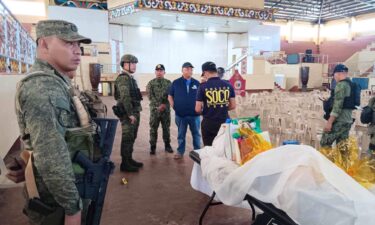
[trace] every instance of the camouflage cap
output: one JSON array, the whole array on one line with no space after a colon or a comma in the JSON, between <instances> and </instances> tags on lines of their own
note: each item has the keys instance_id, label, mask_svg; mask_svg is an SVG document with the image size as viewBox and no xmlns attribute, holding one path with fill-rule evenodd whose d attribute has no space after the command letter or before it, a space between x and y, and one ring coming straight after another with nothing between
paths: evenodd
<instances>
[{"instance_id":1,"label":"camouflage cap","mask_svg":"<svg viewBox=\"0 0 375 225\"><path fill-rule=\"evenodd\" d=\"M135 55L128 54L126 54L121 57L121 61L119 62L124 63L138 63L138 61L137 57L133 56Z\"/></svg>"},{"instance_id":2,"label":"camouflage cap","mask_svg":"<svg viewBox=\"0 0 375 225\"><path fill-rule=\"evenodd\" d=\"M76 25L72 23L66 21L60 20L45 20L38 22L38 23L36 27L36 32L37 40L42 37L54 36L55 35L59 38L63 40L73 42L78 41L82 43L89 44L91 43L91 39L85 37L78 34L78 29Z\"/></svg>"}]
</instances>

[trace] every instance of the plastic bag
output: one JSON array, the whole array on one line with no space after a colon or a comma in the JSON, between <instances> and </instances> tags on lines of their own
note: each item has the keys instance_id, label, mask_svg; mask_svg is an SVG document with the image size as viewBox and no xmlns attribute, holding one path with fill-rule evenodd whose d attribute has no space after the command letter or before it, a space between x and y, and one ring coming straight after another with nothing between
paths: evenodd
<instances>
[{"instance_id":1,"label":"plastic bag","mask_svg":"<svg viewBox=\"0 0 375 225\"><path fill-rule=\"evenodd\" d=\"M241 137L238 141L241 158L241 160L240 164L242 165L257 155L272 148L272 147L271 143L265 140L262 135L257 133L253 130L249 128L243 126L238 130Z\"/></svg>"},{"instance_id":2,"label":"plastic bag","mask_svg":"<svg viewBox=\"0 0 375 225\"><path fill-rule=\"evenodd\" d=\"M373 187L375 183L375 160L368 157L360 158L358 152L359 152L358 145L355 138L351 137L347 139L338 143L336 147L332 148L321 148L320 152L324 155L359 183L363 186L368 189Z\"/></svg>"},{"instance_id":3,"label":"plastic bag","mask_svg":"<svg viewBox=\"0 0 375 225\"><path fill-rule=\"evenodd\" d=\"M256 117L251 117L232 119L232 123L236 125L245 123L249 124L250 128L256 132L257 133L262 133L261 126L261 122L259 116L254 116Z\"/></svg>"}]
</instances>

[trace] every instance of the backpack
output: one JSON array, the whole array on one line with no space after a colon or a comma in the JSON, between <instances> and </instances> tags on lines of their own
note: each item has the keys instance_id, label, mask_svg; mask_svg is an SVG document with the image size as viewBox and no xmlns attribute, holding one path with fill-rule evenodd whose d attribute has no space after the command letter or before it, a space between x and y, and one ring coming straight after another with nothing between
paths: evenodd
<instances>
[{"instance_id":1,"label":"backpack","mask_svg":"<svg viewBox=\"0 0 375 225\"><path fill-rule=\"evenodd\" d=\"M366 124L372 123L373 119L373 114L374 112L372 108L373 107L367 106L365 107L364 107L361 113L360 118L361 123Z\"/></svg>"},{"instance_id":2,"label":"backpack","mask_svg":"<svg viewBox=\"0 0 375 225\"><path fill-rule=\"evenodd\" d=\"M92 118L105 118L107 114L107 108L97 93L92 91L86 90L84 91L82 91L81 94L80 99L82 102L86 107L89 113Z\"/></svg>"},{"instance_id":3,"label":"backpack","mask_svg":"<svg viewBox=\"0 0 375 225\"><path fill-rule=\"evenodd\" d=\"M356 83L355 83L348 79L346 79L339 82L346 82L350 84L351 90L350 96L346 97L343 104L343 108L346 109L356 109L356 106L360 106L361 90L360 86ZM331 112L332 110L334 98L334 90L331 90L331 95L329 99L323 102L323 109L325 113L324 118L324 119L328 120Z\"/></svg>"},{"instance_id":4,"label":"backpack","mask_svg":"<svg viewBox=\"0 0 375 225\"><path fill-rule=\"evenodd\" d=\"M356 109L356 106L360 106L361 102L360 103L361 95L361 88L358 84L347 79L346 79L342 81L344 81L349 83L351 88L351 92L350 96L345 98L343 108L348 109Z\"/></svg>"}]
</instances>

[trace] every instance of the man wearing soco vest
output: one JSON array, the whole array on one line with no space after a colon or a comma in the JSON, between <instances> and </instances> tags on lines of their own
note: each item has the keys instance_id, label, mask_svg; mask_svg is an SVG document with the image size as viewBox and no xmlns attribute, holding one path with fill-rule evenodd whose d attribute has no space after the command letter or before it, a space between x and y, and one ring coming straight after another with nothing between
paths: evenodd
<instances>
[{"instance_id":1,"label":"man wearing soco vest","mask_svg":"<svg viewBox=\"0 0 375 225\"><path fill-rule=\"evenodd\" d=\"M77 107L73 104L72 87L70 80L66 74L76 70L80 62L81 51L80 43L91 43L91 40L78 34L77 27L71 23L59 20L47 20L38 22L36 27L37 43L37 57L29 75L18 83L16 97L16 112L22 140L27 150L33 151L29 163L31 170L25 170L33 173L37 191L32 191L27 187L27 198L38 197L42 203L54 209L62 209L62 218L53 220L54 224L76 225L84 224L83 202L76 187L76 171L73 165L72 159L74 152L70 141L73 136L70 130L76 130L83 126L88 126L88 119L81 120ZM26 204L24 212L29 218L31 224L52 224L45 221L47 217L30 204ZM89 143L87 148L92 148L91 144ZM26 175L26 183L30 181Z\"/></svg>"},{"instance_id":2,"label":"man wearing soco vest","mask_svg":"<svg viewBox=\"0 0 375 225\"><path fill-rule=\"evenodd\" d=\"M137 136L138 129L140 120L140 112L142 109L141 105L142 97L136 81L133 76L136 71L136 66L139 60L133 55L127 54L122 57L120 63L123 70L121 74L117 78L115 82L115 93L114 97L117 102L117 106L120 106L121 110L121 113L117 113L117 115L120 119L122 126L121 154L122 160L120 168L121 171L130 172L137 172L143 165L143 163L135 161L132 156L134 143Z\"/></svg>"},{"instance_id":3,"label":"man wearing soco vest","mask_svg":"<svg viewBox=\"0 0 375 225\"><path fill-rule=\"evenodd\" d=\"M228 117L229 119L228 111L235 109L235 95L233 87L227 82L220 79L218 75L217 69L215 63L211 62L207 62L202 65L202 71L204 76L207 77L207 82L204 83L199 87L196 99L196 104L195 108L196 112L203 115L203 118L201 126L202 136L203 142L205 146L211 146L213 141L217 134L220 128L221 124L225 122Z\"/></svg>"}]
</instances>

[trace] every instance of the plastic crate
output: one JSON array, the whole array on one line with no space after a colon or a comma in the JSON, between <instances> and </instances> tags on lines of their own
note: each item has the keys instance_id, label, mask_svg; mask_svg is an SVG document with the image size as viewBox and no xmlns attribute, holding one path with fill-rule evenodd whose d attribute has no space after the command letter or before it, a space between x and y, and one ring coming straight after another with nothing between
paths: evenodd
<instances>
[{"instance_id":1,"label":"plastic crate","mask_svg":"<svg viewBox=\"0 0 375 225\"><path fill-rule=\"evenodd\" d=\"M300 144L298 140L284 140L283 143L283 145L299 145Z\"/></svg>"}]
</instances>

